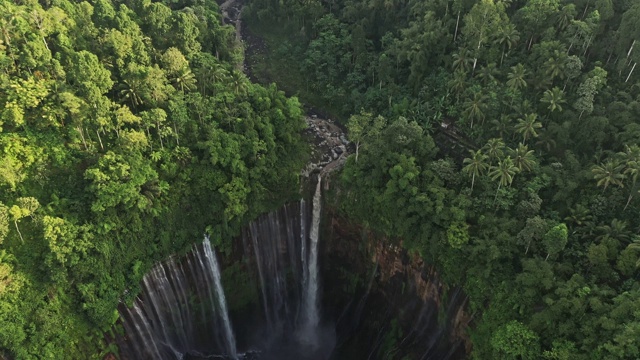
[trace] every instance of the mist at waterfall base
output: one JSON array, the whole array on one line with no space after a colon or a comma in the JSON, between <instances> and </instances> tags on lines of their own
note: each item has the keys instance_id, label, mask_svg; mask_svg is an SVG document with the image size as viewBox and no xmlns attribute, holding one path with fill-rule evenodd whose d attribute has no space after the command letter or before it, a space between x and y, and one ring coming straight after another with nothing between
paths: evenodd
<instances>
[{"instance_id":1,"label":"mist at waterfall base","mask_svg":"<svg viewBox=\"0 0 640 360\"><path fill-rule=\"evenodd\" d=\"M396 358L381 353L393 318L404 311L415 324L400 344L416 344L423 349L420 359L450 359L454 349L447 346L448 333L437 323L437 305L412 300L401 309L399 301L370 292L378 266L372 273L362 274L367 291L356 295L345 306L322 309L319 255L319 228L321 213L321 185L318 181L311 207L305 200L288 204L276 211L263 215L244 228L238 242L242 242L243 271L247 271L257 284L258 303L248 309L230 313L222 284L217 255L208 238L183 257L174 256L158 264L144 276L141 293L130 309L121 303L120 319L126 333L118 340L121 359L170 359L306 360ZM397 279L388 283L399 288L389 291L395 297L405 292L405 280ZM328 294L344 287L333 281L325 287L325 303ZM349 341L357 345L345 350ZM429 335L434 325L438 334ZM230 290L235 284L226 284ZM368 320L370 327L363 329Z\"/></svg>"}]
</instances>

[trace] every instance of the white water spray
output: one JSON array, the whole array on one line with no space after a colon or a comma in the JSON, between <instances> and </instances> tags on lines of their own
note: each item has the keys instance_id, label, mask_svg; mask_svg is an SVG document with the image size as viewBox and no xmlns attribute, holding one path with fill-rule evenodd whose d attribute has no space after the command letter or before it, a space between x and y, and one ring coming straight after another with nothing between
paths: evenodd
<instances>
[{"instance_id":1,"label":"white water spray","mask_svg":"<svg viewBox=\"0 0 640 360\"><path fill-rule=\"evenodd\" d=\"M312 220L310 232L310 244L308 264L308 277L305 285L303 307L305 317L305 321L302 328L307 332L312 331L317 328L319 321L319 313L317 300L318 288L318 251L319 229L321 210L321 177L319 176L313 200L313 205Z\"/></svg>"},{"instance_id":2,"label":"white water spray","mask_svg":"<svg viewBox=\"0 0 640 360\"><path fill-rule=\"evenodd\" d=\"M228 314L225 296L221 283L221 277L219 267L216 256L211 247L211 245L208 235L203 244L205 255L209 263L209 267L211 270L213 275L216 297L221 310L221 315L224 324L225 338L227 349L232 359L237 359L237 354L235 338L233 332Z\"/></svg>"}]
</instances>

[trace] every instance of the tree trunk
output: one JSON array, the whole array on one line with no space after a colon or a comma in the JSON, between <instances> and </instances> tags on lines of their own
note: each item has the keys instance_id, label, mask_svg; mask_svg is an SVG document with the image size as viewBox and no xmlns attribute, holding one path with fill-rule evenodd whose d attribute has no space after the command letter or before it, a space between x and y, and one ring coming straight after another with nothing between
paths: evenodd
<instances>
[{"instance_id":1,"label":"tree trunk","mask_svg":"<svg viewBox=\"0 0 640 360\"><path fill-rule=\"evenodd\" d=\"M152 139L150 135L149 127L147 126L145 126L148 140L149 140L150 148L152 152L153 150Z\"/></svg>"},{"instance_id":2,"label":"tree trunk","mask_svg":"<svg viewBox=\"0 0 640 360\"><path fill-rule=\"evenodd\" d=\"M96 130L96 133L98 137L101 148L101 150L104 150L103 144L101 140L101 138L99 134L99 132L100 131Z\"/></svg>"},{"instance_id":3,"label":"tree trunk","mask_svg":"<svg viewBox=\"0 0 640 360\"><path fill-rule=\"evenodd\" d=\"M42 37L42 39L47 50L51 52L46 41L45 37Z\"/></svg>"},{"instance_id":4,"label":"tree trunk","mask_svg":"<svg viewBox=\"0 0 640 360\"><path fill-rule=\"evenodd\" d=\"M580 20L584 20L585 17L590 4L590 0L589 2L588 0L582 15L582 19Z\"/></svg>"},{"instance_id":5,"label":"tree trunk","mask_svg":"<svg viewBox=\"0 0 640 360\"><path fill-rule=\"evenodd\" d=\"M496 192L494 199L494 203L493 201L494 205L497 199L498 193L500 189L501 185L501 184L500 182Z\"/></svg>"},{"instance_id":6,"label":"tree trunk","mask_svg":"<svg viewBox=\"0 0 640 360\"><path fill-rule=\"evenodd\" d=\"M590 45L592 38L592 37L591 35L585 44L586 44L586 47L583 43L583 45L585 48L584 52L583 53L583 57L587 55L586 54Z\"/></svg>"},{"instance_id":7,"label":"tree trunk","mask_svg":"<svg viewBox=\"0 0 640 360\"><path fill-rule=\"evenodd\" d=\"M475 171L472 175L472 180L471 191L473 191L474 184L475 178Z\"/></svg>"},{"instance_id":8,"label":"tree trunk","mask_svg":"<svg viewBox=\"0 0 640 360\"><path fill-rule=\"evenodd\" d=\"M176 138L176 145L179 146L179 135L177 131L177 126L175 120L173 123L174 127L174 130Z\"/></svg>"},{"instance_id":9,"label":"tree trunk","mask_svg":"<svg viewBox=\"0 0 640 360\"><path fill-rule=\"evenodd\" d=\"M80 133L81 137L82 140L86 151L88 150L87 144L85 139L82 127L81 128L80 126L75 129Z\"/></svg>"},{"instance_id":10,"label":"tree trunk","mask_svg":"<svg viewBox=\"0 0 640 360\"><path fill-rule=\"evenodd\" d=\"M360 142L358 142L360 141L356 142L356 156L355 158L357 163L358 159L359 151Z\"/></svg>"},{"instance_id":11,"label":"tree trunk","mask_svg":"<svg viewBox=\"0 0 640 360\"><path fill-rule=\"evenodd\" d=\"M634 70L637 64L637 62L635 63L634 64L630 72L625 81L625 83L628 82L628 81Z\"/></svg>"},{"instance_id":12,"label":"tree trunk","mask_svg":"<svg viewBox=\"0 0 640 360\"><path fill-rule=\"evenodd\" d=\"M160 131L159 122L156 123L157 126L157 130L158 134L161 144L161 148L164 149L163 144L162 136Z\"/></svg>"},{"instance_id":13,"label":"tree trunk","mask_svg":"<svg viewBox=\"0 0 640 360\"><path fill-rule=\"evenodd\" d=\"M460 12L459 10L457 17L456 26L454 36L454 42L456 41L458 29L459 27Z\"/></svg>"},{"instance_id":14,"label":"tree trunk","mask_svg":"<svg viewBox=\"0 0 640 360\"><path fill-rule=\"evenodd\" d=\"M635 44L636 40L634 40L631 45L629 49L627 55L627 57L628 59L632 51Z\"/></svg>"},{"instance_id":15,"label":"tree trunk","mask_svg":"<svg viewBox=\"0 0 640 360\"><path fill-rule=\"evenodd\" d=\"M22 243L24 243L24 240L22 235L19 229L17 224L17 220L14 220L14 223L17 231L20 237Z\"/></svg>"},{"instance_id":16,"label":"tree trunk","mask_svg":"<svg viewBox=\"0 0 640 360\"><path fill-rule=\"evenodd\" d=\"M630 203L633 197L633 193L631 193L628 198L627 202L623 210L624 212Z\"/></svg>"}]
</instances>

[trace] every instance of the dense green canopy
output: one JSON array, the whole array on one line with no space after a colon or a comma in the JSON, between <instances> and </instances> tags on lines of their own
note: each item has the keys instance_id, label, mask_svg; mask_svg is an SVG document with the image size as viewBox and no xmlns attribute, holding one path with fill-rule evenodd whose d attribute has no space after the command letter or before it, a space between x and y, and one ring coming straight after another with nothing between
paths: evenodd
<instances>
[{"instance_id":1,"label":"dense green canopy","mask_svg":"<svg viewBox=\"0 0 640 360\"><path fill-rule=\"evenodd\" d=\"M287 98L274 86L264 87L250 83L237 69L242 59L242 49L237 46L233 27L222 25L215 1L176 1L168 2L99 0L88 2L57 0L43 2L0 0L0 358L96 359L113 350L105 340L118 317L117 305L137 294L140 279L153 262L186 249L207 230L223 249L229 249L230 239L246 221L281 204L297 192L299 169L304 165L305 146L299 135L304 126L301 107L296 98Z\"/></svg>"},{"instance_id":2,"label":"dense green canopy","mask_svg":"<svg viewBox=\"0 0 640 360\"><path fill-rule=\"evenodd\" d=\"M637 1L583 0L416 0L284 1L252 0L246 13L253 28L266 35L270 49L266 74L282 78L284 87L297 85L282 75L279 63L308 83L303 100L327 107L345 121L358 148L358 159L350 159L343 173L340 203L345 213L385 236L402 240L403 245L437 266L448 283L462 285L470 299L472 355L476 359L640 359L640 200L637 178L640 156L640 70L635 67L640 58L640 5Z\"/></svg>"}]
</instances>

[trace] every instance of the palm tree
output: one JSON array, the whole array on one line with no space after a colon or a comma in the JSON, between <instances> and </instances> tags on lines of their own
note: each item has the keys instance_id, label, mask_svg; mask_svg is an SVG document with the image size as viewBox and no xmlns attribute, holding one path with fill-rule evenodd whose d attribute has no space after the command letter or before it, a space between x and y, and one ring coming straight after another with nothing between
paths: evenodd
<instances>
[{"instance_id":1,"label":"palm tree","mask_svg":"<svg viewBox=\"0 0 640 360\"><path fill-rule=\"evenodd\" d=\"M494 81L495 81L495 77L498 73L495 63L491 63L487 65L482 67L479 71L477 76L482 80L485 85Z\"/></svg>"},{"instance_id":2,"label":"palm tree","mask_svg":"<svg viewBox=\"0 0 640 360\"><path fill-rule=\"evenodd\" d=\"M627 229L627 223L623 221L617 219L613 219L610 225L601 225L596 227L596 231L600 234L594 238L598 241L601 241L607 238L613 239L622 242L628 242L632 233L631 231Z\"/></svg>"},{"instance_id":3,"label":"palm tree","mask_svg":"<svg viewBox=\"0 0 640 360\"><path fill-rule=\"evenodd\" d=\"M184 68L180 73L176 75L174 79L172 80L175 86L179 88L184 95L185 90L191 90L195 87L196 83L196 79L193 73L188 68Z\"/></svg>"},{"instance_id":4,"label":"palm tree","mask_svg":"<svg viewBox=\"0 0 640 360\"><path fill-rule=\"evenodd\" d=\"M512 47L515 46L520 39L520 35L516 28L514 24L510 23L506 26L501 28L494 42L498 45L502 45L503 48L501 57L500 66L502 66L505 53L507 50L511 50Z\"/></svg>"},{"instance_id":5,"label":"palm tree","mask_svg":"<svg viewBox=\"0 0 640 360\"><path fill-rule=\"evenodd\" d=\"M624 175L628 177L631 181L630 192L628 199L623 211L627 208L632 199L634 194L638 192L637 185L637 180L640 173L640 146L636 145L631 146L625 145L625 151L618 154L621 158L626 167L624 171Z\"/></svg>"},{"instance_id":6,"label":"palm tree","mask_svg":"<svg viewBox=\"0 0 640 360\"><path fill-rule=\"evenodd\" d=\"M633 236L630 244L628 244L626 249L638 251L640 251L640 236L636 235L634 236ZM640 256L636 262L636 268L640 268Z\"/></svg>"},{"instance_id":7,"label":"palm tree","mask_svg":"<svg viewBox=\"0 0 640 360\"><path fill-rule=\"evenodd\" d=\"M454 70L460 69L466 73L473 62L471 55L468 49L464 48L460 48L458 52L452 55L453 59L452 66Z\"/></svg>"},{"instance_id":8,"label":"palm tree","mask_svg":"<svg viewBox=\"0 0 640 360\"><path fill-rule=\"evenodd\" d=\"M140 97L140 93L139 89L140 85L137 80L124 80L122 84L119 85L120 91L120 95L123 101L129 100L135 110L137 106L143 104L142 98Z\"/></svg>"},{"instance_id":9,"label":"palm tree","mask_svg":"<svg viewBox=\"0 0 640 360\"><path fill-rule=\"evenodd\" d=\"M575 4L570 4L562 7L559 12L556 13L558 26L558 30L562 31L566 29L566 28L571 22L574 18L575 14Z\"/></svg>"},{"instance_id":10,"label":"palm tree","mask_svg":"<svg viewBox=\"0 0 640 360\"><path fill-rule=\"evenodd\" d=\"M545 91L541 100L542 103L548 104L547 108L552 112L556 110L560 112L563 111L561 103L562 104L567 102L564 99L564 93L559 87L554 87L553 89Z\"/></svg>"},{"instance_id":11,"label":"palm tree","mask_svg":"<svg viewBox=\"0 0 640 360\"><path fill-rule=\"evenodd\" d=\"M515 175L518 171L518 168L514 166L513 162L510 156L508 156L501 161L499 161L497 166L493 166L489 174L490 178L494 181L498 181L498 186L494 200L495 203L499 191L502 186L510 186L513 180Z\"/></svg>"},{"instance_id":12,"label":"palm tree","mask_svg":"<svg viewBox=\"0 0 640 360\"><path fill-rule=\"evenodd\" d=\"M566 61L566 55L562 53L555 49L552 57L548 59L545 63L545 72L549 77L552 82L556 77L563 78L565 73Z\"/></svg>"},{"instance_id":13,"label":"palm tree","mask_svg":"<svg viewBox=\"0 0 640 360\"><path fill-rule=\"evenodd\" d=\"M535 145L539 147L544 148L547 152L551 152L556 146L556 143L552 136L551 136L547 130L542 130L539 134L538 139Z\"/></svg>"},{"instance_id":14,"label":"palm tree","mask_svg":"<svg viewBox=\"0 0 640 360\"><path fill-rule=\"evenodd\" d=\"M510 156L513 156L513 162L520 172L525 171L531 171L535 165L536 161L533 150L529 150L527 145L520 143L516 149L510 151Z\"/></svg>"},{"instance_id":15,"label":"palm tree","mask_svg":"<svg viewBox=\"0 0 640 360\"><path fill-rule=\"evenodd\" d=\"M606 163L594 166L591 170L595 180L597 181L597 186L603 186L603 193L609 185L613 184L621 187L625 187L622 181L626 177L623 173L624 166L615 160L609 159Z\"/></svg>"},{"instance_id":16,"label":"palm tree","mask_svg":"<svg viewBox=\"0 0 640 360\"><path fill-rule=\"evenodd\" d=\"M448 82L449 89L456 95L456 99L459 99L460 94L461 94L466 90L467 84L467 73L461 69L457 69L454 73L453 79Z\"/></svg>"},{"instance_id":17,"label":"palm tree","mask_svg":"<svg viewBox=\"0 0 640 360\"><path fill-rule=\"evenodd\" d=\"M471 190L473 190L476 175L477 176L481 176L488 167L486 161L488 158L488 156L482 153L481 150L473 151L470 150L471 157L463 159L463 164L465 164L462 170L467 174L471 174L472 178Z\"/></svg>"},{"instance_id":18,"label":"palm tree","mask_svg":"<svg viewBox=\"0 0 640 360\"><path fill-rule=\"evenodd\" d=\"M499 119L495 119L491 120L492 130L497 133L503 138L507 135L511 133L512 125L512 119L507 115L502 114Z\"/></svg>"},{"instance_id":19,"label":"palm tree","mask_svg":"<svg viewBox=\"0 0 640 360\"><path fill-rule=\"evenodd\" d=\"M515 128L515 130L523 136L523 141L526 142L530 137L534 138L538 136L537 129L542 128L542 124L537 121L537 114L531 113L524 116L524 118L518 119Z\"/></svg>"},{"instance_id":20,"label":"palm tree","mask_svg":"<svg viewBox=\"0 0 640 360\"><path fill-rule=\"evenodd\" d=\"M525 79L527 72L522 64L518 64L518 65L510 67L512 71L508 74L508 79L507 84L512 90L516 91L527 86L527 83Z\"/></svg>"},{"instance_id":21,"label":"palm tree","mask_svg":"<svg viewBox=\"0 0 640 360\"><path fill-rule=\"evenodd\" d=\"M577 204L575 207L570 209L570 215L563 219L570 224L572 224L575 226L585 226L592 223L590 221L594 218L591 214L590 209L585 206L581 204Z\"/></svg>"},{"instance_id":22,"label":"palm tree","mask_svg":"<svg viewBox=\"0 0 640 360\"><path fill-rule=\"evenodd\" d=\"M245 77L243 79L242 73L238 71L234 70L231 74L230 81L231 85L234 90L235 94L237 95L244 92L245 91L247 86Z\"/></svg>"},{"instance_id":23,"label":"palm tree","mask_svg":"<svg viewBox=\"0 0 640 360\"><path fill-rule=\"evenodd\" d=\"M487 144L483 147L484 152L488 157L491 164L495 160L499 159L503 157L503 151L505 144L502 138L493 138L488 140Z\"/></svg>"},{"instance_id":24,"label":"palm tree","mask_svg":"<svg viewBox=\"0 0 640 360\"><path fill-rule=\"evenodd\" d=\"M533 111L533 104L528 99L524 99L522 102L514 104L511 107L514 113L517 114L522 117L529 113Z\"/></svg>"},{"instance_id":25,"label":"palm tree","mask_svg":"<svg viewBox=\"0 0 640 360\"><path fill-rule=\"evenodd\" d=\"M471 127L473 129L474 119L484 120L484 114L483 112L487 107L485 103L486 97L481 91L475 91L473 95L473 99L468 100L464 104L465 109L463 113L464 116L471 119Z\"/></svg>"}]
</instances>

